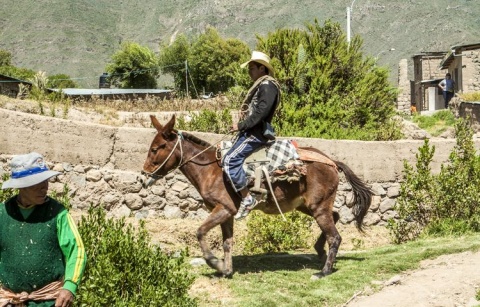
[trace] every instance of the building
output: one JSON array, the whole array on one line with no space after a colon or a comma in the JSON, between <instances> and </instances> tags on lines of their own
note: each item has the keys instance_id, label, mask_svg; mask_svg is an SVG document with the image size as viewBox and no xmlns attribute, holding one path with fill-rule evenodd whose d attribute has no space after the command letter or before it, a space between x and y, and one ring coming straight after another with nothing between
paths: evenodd
<instances>
[{"instance_id":1,"label":"building","mask_svg":"<svg viewBox=\"0 0 480 307\"><path fill-rule=\"evenodd\" d=\"M445 72L439 67L447 52L422 52L413 56L413 70L414 78L410 85L411 97L411 103L415 106L417 111L433 111L444 107L442 94L438 84L444 77Z\"/></svg>"},{"instance_id":2,"label":"building","mask_svg":"<svg viewBox=\"0 0 480 307\"><path fill-rule=\"evenodd\" d=\"M13 77L8 76L0 74L0 94L15 98L18 96L20 89L20 84L22 84L27 87L30 88L32 84L29 82L13 78Z\"/></svg>"},{"instance_id":3,"label":"building","mask_svg":"<svg viewBox=\"0 0 480 307\"><path fill-rule=\"evenodd\" d=\"M475 43L473 44L469 44L452 46L451 49L440 64L440 69L445 70L445 73L449 72L456 84L456 91L462 93L466 93L480 91L480 43Z\"/></svg>"}]
</instances>

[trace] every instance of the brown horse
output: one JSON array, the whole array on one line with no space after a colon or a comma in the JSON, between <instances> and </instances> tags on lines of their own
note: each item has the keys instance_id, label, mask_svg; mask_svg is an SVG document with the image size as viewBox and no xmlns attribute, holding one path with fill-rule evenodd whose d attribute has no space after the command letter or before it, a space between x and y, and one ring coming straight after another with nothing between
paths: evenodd
<instances>
[{"instance_id":1,"label":"brown horse","mask_svg":"<svg viewBox=\"0 0 480 307\"><path fill-rule=\"evenodd\" d=\"M230 184L226 181L219 161L216 154L216 148L194 136L174 129L175 116L163 127L155 117L151 115L151 122L158 132L152 142L143 169L143 173L150 177L150 183L172 171L179 169L197 189L211 213L197 231L197 237L204 257L208 265L224 276L229 277L233 274L232 255L234 217L241 202L240 195L235 192ZM315 275L320 277L331 274L341 240L339 233L335 225L340 216L332 210L339 181L338 171L333 167L323 163L306 161L307 175L302 177L298 183L289 183L285 181L276 181L273 185L275 195L283 213L296 209L314 218L318 224L322 232L314 246L321 260L326 254L324 246L328 241L329 249L325 263L321 272ZM370 204L372 192L343 162L335 161L336 165L345 175L352 187L355 205L353 211L358 229L362 232L362 223ZM206 234L217 225L221 226L223 240L224 260L218 259L211 251L206 241ZM268 214L279 214L277 207L270 194L265 202L254 208ZM319 153L319 151L311 148L303 148Z\"/></svg>"}]
</instances>

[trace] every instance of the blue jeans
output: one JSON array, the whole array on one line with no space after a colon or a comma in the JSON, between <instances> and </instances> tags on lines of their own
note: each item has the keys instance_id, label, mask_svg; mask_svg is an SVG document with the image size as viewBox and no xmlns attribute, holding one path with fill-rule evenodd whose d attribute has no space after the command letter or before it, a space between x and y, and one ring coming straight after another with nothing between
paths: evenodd
<instances>
[{"instance_id":1,"label":"blue jeans","mask_svg":"<svg viewBox=\"0 0 480 307\"><path fill-rule=\"evenodd\" d=\"M247 136L246 132L241 132L238 136L235 142L232 147L223 158L223 165L224 171L230 180L234 189L238 192L243 189L247 186L247 181L246 174L243 168L243 164L247 157L259 148L267 144L252 135Z\"/></svg>"},{"instance_id":2,"label":"blue jeans","mask_svg":"<svg viewBox=\"0 0 480 307\"><path fill-rule=\"evenodd\" d=\"M445 103L445 107L447 110L449 103L449 101L453 98L454 94L453 92L443 91L443 95Z\"/></svg>"}]
</instances>

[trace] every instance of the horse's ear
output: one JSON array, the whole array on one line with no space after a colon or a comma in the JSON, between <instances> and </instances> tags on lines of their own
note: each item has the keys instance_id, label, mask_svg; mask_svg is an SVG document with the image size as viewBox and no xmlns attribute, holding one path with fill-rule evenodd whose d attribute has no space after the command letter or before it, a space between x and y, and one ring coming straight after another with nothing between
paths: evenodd
<instances>
[{"instance_id":1,"label":"horse's ear","mask_svg":"<svg viewBox=\"0 0 480 307\"><path fill-rule=\"evenodd\" d=\"M172 132L174 132L175 119L175 115L173 115L171 119L163 128L163 133L165 137L170 138L172 134Z\"/></svg>"},{"instance_id":2,"label":"horse's ear","mask_svg":"<svg viewBox=\"0 0 480 307\"><path fill-rule=\"evenodd\" d=\"M150 115L152 125L155 127L158 132L160 132L163 128L162 126L154 115Z\"/></svg>"}]
</instances>

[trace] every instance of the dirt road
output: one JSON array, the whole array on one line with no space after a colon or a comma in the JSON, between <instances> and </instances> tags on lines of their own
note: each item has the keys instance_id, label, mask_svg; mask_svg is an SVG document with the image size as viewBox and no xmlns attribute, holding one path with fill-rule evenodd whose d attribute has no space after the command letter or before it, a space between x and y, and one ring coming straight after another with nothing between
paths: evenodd
<instances>
[{"instance_id":1,"label":"dirt road","mask_svg":"<svg viewBox=\"0 0 480 307\"><path fill-rule=\"evenodd\" d=\"M480 302L475 300L475 296L477 291L480 286L480 252L465 252L460 254L444 255L432 260L426 260L422 262L420 269L399 275L391 279L380 292L367 296L362 293L358 293L345 307L430 307L440 307L480 306Z\"/></svg>"}]
</instances>

